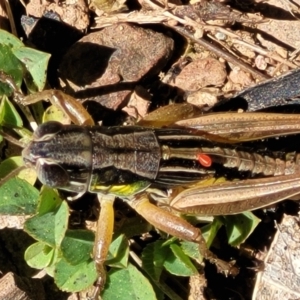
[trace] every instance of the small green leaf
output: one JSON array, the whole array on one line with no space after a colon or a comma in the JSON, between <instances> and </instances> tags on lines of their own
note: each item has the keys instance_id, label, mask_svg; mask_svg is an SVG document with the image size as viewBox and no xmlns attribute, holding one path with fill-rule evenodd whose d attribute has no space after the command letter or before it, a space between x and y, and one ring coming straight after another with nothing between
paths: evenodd
<instances>
[{"instance_id":1,"label":"small green leaf","mask_svg":"<svg viewBox=\"0 0 300 300\"><path fill-rule=\"evenodd\" d=\"M38 195L39 193L37 189L36 189L27 182L21 179L17 178L13 178L7 182L0 187L0 213L3 214L17 215L24 214L28 215L30 214L34 214L36 211L38 203Z\"/></svg>"},{"instance_id":2,"label":"small green leaf","mask_svg":"<svg viewBox=\"0 0 300 300\"><path fill-rule=\"evenodd\" d=\"M60 249L53 249L53 254L51 264L44 268L44 269L47 274L52 277L54 277L55 272L55 268L58 262L61 260L62 256Z\"/></svg>"},{"instance_id":3,"label":"small green leaf","mask_svg":"<svg viewBox=\"0 0 300 300\"><path fill-rule=\"evenodd\" d=\"M51 121L57 121L63 124L70 124L71 122L70 118L64 113L61 109L54 105L50 105L45 111L43 115L42 120L43 123Z\"/></svg>"},{"instance_id":4,"label":"small green leaf","mask_svg":"<svg viewBox=\"0 0 300 300\"><path fill-rule=\"evenodd\" d=\"M46 73L49 59L51 55L32 48L26 47L24 45L21 41L12 35L2 30L0 32L0 70L4 71L8 75L12 76L18 87L20 87L23 79L24 79L28 89L33 92L38 91L42 91L44 88L46 80ZM4 94L9 95L7 92L12 90L5 84L1 83L0 86L0 95Z\"/></svg>"},{"instance_id":5,"label":"small green leaf","mask_svg":"<svg viewBox=\"0 0 300 300\"><path fill-rule=\"evenodd\" d=\"M56 190L53 189L46 186L43 186L40 193L39 201L38 214L41 215L45 214L46 213L55 211L57 207L59 207L63 201Z\"/></svg>"},{"instance_id":6,"label":"small green leaf","mask_svg":"<svg viewBox=\"0 0 300 300\"><path fill-rule=\"evenodd\" d=\"M54 278L55 272L56 264L52 264L48 267L47 267L44 269L47 274L53 278Z\"/></svg>"},{"instance_id":7,"label":"small green leaf","mask_svg":"<svg viewBox=\"0 0 300 300\"><path fill-rule=\"evenodd\" d=\"M0 122L1 126L12 127L21 127L23 126L23 122L22 119L17 111L13 105L8 99L5 95L4 95L1 100L0 107Z\"/></svg>"},{"instance_id":8,"label":"small green leaf","mask_svg":"<svg viewBox=\"0 0 300 300\"><path fill-rule=\"evenodd\" d=\"M209 224L202 227L201 230L203 236L206 241L208 248L212 245L213 241L215 238L219 229L220 229L223 224L222 219L218 218L214 218L212 223Z\"/></svg>"},{"instance_id":9,"label":"small green leaf","mask_svg":"<svg viewBox=\"0 0 300 300\"><path fill-rule=\"evenodd\" d=\"M220 218L214 218L212 222L202 227L201 226L201 231L202 235L204 238L208 247L209 248L213 242L216 236L218 231L221 227L223 224ZM200 252L199 251L199 245L196 243L184 241L181 242L182 248L182 249L186 255L190 256L189 257L199 261L201 261L203 258Z\"/></svg>"},{"instance_id":10,"label":"small green leaf","mask_svg":"<svg viewBox=\"0 0 300 300\"><path fill-rule=\"evenodd\" d=\"M52 247L57 248L59 247L64 237L67 228L68 222L69 213L68 206L66 202L62 202L61 204L55 211L46 213L41 215L39 214L29 219L25 222L24 229L28 234L38 241L43 242Z\"/></svg>"},{"instance_id":11,"label":"small green leaf","mask_svg":"<svg viewBox=\"0 0 300 300\"><path fill-rule=\"evenodd\" d=\"M14 81L16 83L17 87L20 87L23 79L23 66L21 62L16 58L12 51L11 47L7 45L1 43L1 33L0 36L0 71L2 71L7 75L11 76L11 77ZM5 95L10 96L12 93L12 88L6 83L0 82L0 96Z\"/></svg>"},{"instance_id":12,"label":"small green leaf","mask_svg":"<svg viewBox=\"0 0 300 300\"><path fill-rule=\"evenodd\" d=\"M167 246L163 247L165 241L159 240L155 242L147 245L143 251L142 256L142 263L143 267L148 274L156 281L159 281L161 273L162 272L165 260L169 252L169 247Z\"/></svg>"},{"instance_id":13,"label":"small green leaf","mask_svg":"<svg viewBox=\"0 0 300 300\"><path fill-rule=\"evenodd\" d=\"M172 274L179 276L190 276L194 275L198 273L197 270L187 255L186 256L178 244L173 244L171 245L170 246L170 250L166 259L164 263L164 267Z\"/></svg>"},{"instance_id":14,"label":"small green leaf","mask_svg":"<svg viewBox=\"0 0 300 300\"><path fill-rule=\"evenodd\" d=\"M86 289L92 285L96 280L98 276L96 270L94 261L91 258L88 262L84 262L76 265L72 265L63 258L55 266L54 278L55 282L59 289L69 292L77 292Z\"/></svg>"},{"instance_id":15,"label":"small green leaf","mask_svg":"<svg viewBox=\"0 0 300 300\"><path fill-rule=\"evenodd\" d=\"M44 123L43 122L43 117L45 110L44 106L43 101L39 101L39 102L32 104L31 103L30 109L34 118L38 124Z\"/></svg>"},{"instance_id":16,"label":"small green leaf","mask_svg":"<svg viewBox=\"0 0 300 300\"><path fill-rule=\"evenodd\" d=\"M38 242L33 244L26 249L25 255L24 257L28 265L34 268L38 269L42 269L50 265L51 262L54 254L54 249L45 244L41 242Z\"/></svg>"},{"instance_id":17,"label":"small green leaf","mask_svg":"<svg viewBox=\"0 0 300 300\"><path fill-rule=\"evenodd\" d=\"M61 250L65 260L74 265L79 264L85 261L88 261L91 257L92 252L94 243L95 236L94 236L93 232L86 230L67 230L66 234L62 242L61 246Z\"/></svg>"},{"instance_id":18,"label":"small green leaf","mask_svg":"<svg viewBox=\"0 0 300 300\"><path fill-rule=\"evenodd\" d=\"M129 249L128 245L128 241L125 235L119 235L118 237L114 239L109 248L109 251L107 259L106 264L112 267L125 268L128 264Z\"/></svg>"},{"instance_id":19,"label":"small green leaf","mask_svg":"<svg viewBox=\"0 0 300 300\"><path fill-rule=\"evenodd\" d=\"M178 238L176 237L173 237L169 238L170 239L164 241L162 245L164 247L169 246L178 241Z\"/></svg>"},{"instance_id":20,"label":"small green leaf","mask_svg":"<svg viewBox=\"0 0 300 300\"><path fill-rule=\"evenodd\" d=\"M228 238L228 243L233 246L238 246L245 241L248 237L253 231L259 223L260 219L255 216L252 212L243 212L245 213L235 215L225 216L224 215L224 220L225 220L224 224L226 227L227 234Z\"/></svg>"},{"instance_id":21,"label":"small green leaf","mask_svg":"<svg viewBox=\"0 0 300 300\"><path fill-rule=\"evenodd\" d=\"M108 274L109 276L105 289L102 296L102 300L112 300L110 299L119 300L137 299L150 300L155 300L156 296L151 284L150 284L148 280L137 268L130 264L126 269L111 269Z\"/></svg>"},{"instance_id":22,"label":"small green leaf","mask_svg":"<svg viewBox=\"0 0 300 300\"><path fill-rule=\"evenodd\" d=\"M182 249L185 254L189 256L189 257L198 261L202 261L202 256L199 250L199 246L197 243L185 241L181 241L180 244Z\"/></svg>"},{"instance_id":23,"label":"small green leaf","mask_svg":"<svg viewBox=\"0 0 300 300\"><path fill-rule=\"evenodd\" d=\"M39 51L35 49L26 47L13 48L13 54L25 65L26 69L30 75L30 81L27 75L25 78L26 86L32 91L42 91L45 85L47 73L46 74L49 59L51 55L47 53Z\"/></svg>"},{"instance_id":24,"label":"small green leaf","mask_svg":"<svg viewBox=\"0 0 300 300\"><path fill-rule=\"evenodd\" d=\"M17 37L10 33L4 30L0 29L0 44L3 44L8 46L12 48L15 47L21 47L25 45L17 38Z\"/></svg>"},{"instance_id":25,"label":"small green leaf","mask_svg":"<svg viewBox=\"0 0 300 300\"><path fill-rule=\"evenodd\" d=\"M15 157L11 157L7 159L2 162L1 161L0 168L0 178L3 178L13 171L15 169L23 165L23 160L21 156L17 156Z\"/></svg>"}]
</instances>

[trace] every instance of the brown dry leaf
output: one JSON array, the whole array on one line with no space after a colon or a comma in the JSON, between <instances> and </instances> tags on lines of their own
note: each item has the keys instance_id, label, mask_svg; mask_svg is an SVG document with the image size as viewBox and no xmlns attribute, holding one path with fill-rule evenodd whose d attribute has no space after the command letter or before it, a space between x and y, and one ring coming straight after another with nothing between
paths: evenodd
<instances>
[{"instance_id":1,"label":"brown dry leaf","mask_svg":"<svg viewBox=\"0 0 300 300\"><path fill-rule=\"evenodd\" d=\"M125 106L122 110L128 113L128 115L133 117L136 119L140 118L144 118L148 111L148 109L150 105L150 101L151 97L141 86L137 86L134 91L130 96L130 99L126 107Z\"/></svg>"},{"instance_id":2,"label":"brown dry leaf","mask_svg":"<svg viewBox=\"0 0 300 300\"><path fill-rule=\"evenodd\" d=\"M207 57L209 58L195 60L186 66L176 78L174 84L177 87L185 91L196 91L204 87L209 86L219 86L224 84L227 75L226 72L225 65L218 60L213 58Z\"/></svg>"},{"instance_id":3,"label":"brown dry leaf","mask_svg":"<svg viewBox=\"0 0 300 300\"><path fill-rule=\"evenodd\" d=\"M229 23L237 21L242 22L252 22L240 12L232 9L231 7L226 5L220 1L198 1L190 5L184 5L175 7L173 11L176 16L183 18L183 19L187 17L195 21L202 22L204 21L209 24L219 25L223 25Z\"/></svg>"},{"instance_id":4,"label":"brown dry leaf","mask_svg":"<svg viewBox=\"0 0 300 300\"><path fill-rule=\"evenodd\" d=\"M250 59L254 59L256 55L255 51L254 51L248 47L247 47L244 45L238 44L234 44L232 47L232 48L238 50L236 51L242 55L242 57ZM243 41L253 45L255 44L255 39L254 41L253 35L247 32L241 31L237 31L236 34L240 36L240 37Z\"/></svg>"}]
</instances>

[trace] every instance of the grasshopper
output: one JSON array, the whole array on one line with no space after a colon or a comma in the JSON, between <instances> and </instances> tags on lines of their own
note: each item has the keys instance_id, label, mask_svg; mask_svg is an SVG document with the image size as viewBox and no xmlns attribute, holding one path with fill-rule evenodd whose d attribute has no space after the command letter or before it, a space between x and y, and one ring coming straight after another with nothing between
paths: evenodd
<instances>
[{"instance_id":1,"label":"grasshopper","mask_svg":"<svg viewBox=\"0 0 300 300\"><path fill-rule=\"evenodd\" d=\"M176 187L184 187L184 190L167 197L167 206L176 211L193 214L210 215L234 214L267 206L300 193L299 178L300 155L294 152L290 153L263 151L256 152L244 146L243 142L278 136L296 134L300 133L300 115L294 114L250 113L220 113L197 116L190 114L188 118L182 120L182 115L187 115L190 107L186 105L173 105L154 112L135 126L119 127L107 127L95 126L91 118L76 100L59 91L48 90L21 99L24 105L47 99L59 106L68 114L75 125L63 125L57 122L50 122L40 125L34 133L32 141L25 147L22 153L25 165L36 170L39 180L45 185L74 193L70 199L75 200L88 191L98 194L101 208L97 229L93 255L99 277L96 283L92 298L97 299L104 286L106 275L104 264L112 238L114 217L113 202L115 197L120 197L136 210L140 215L157 228L180 239L197 243L203 257L216 265L218 269L226 274L237 274L237 269L233 264L225 262L216 257L207 247L200 230L172 212L152 203L153 188L167 189L176 191ZM196 183L203 179L216 177L216 168L220 168L225 172L231 170L247 173L256 178L222 183L200 188Z\"/></svg>"}]
</instances>

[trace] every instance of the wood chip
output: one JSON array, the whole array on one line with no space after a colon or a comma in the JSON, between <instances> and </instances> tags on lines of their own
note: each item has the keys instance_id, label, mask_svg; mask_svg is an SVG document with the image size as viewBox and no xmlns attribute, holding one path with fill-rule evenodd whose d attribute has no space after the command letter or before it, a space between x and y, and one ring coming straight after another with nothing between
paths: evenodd
<instances>
[{"instance_id":1,"label":"wood chip","mask_svg":"<svg viewBox=\"0 0 300 300\"><path fill-rule=\"evenodd\" d=\"M41 281L32 279L24 279L10 272L0 279L0 299L11 300L37 300L35 299L44 300L45 298L45 293L42 286Z\"/></svg>"},{"instance_id":2,"label":"wood chip","mask_svg":"<svg viewBox=\"0 0 300 300\"><path fill-rule=\"evenodd\" d=\"M300 299L300 234L299 217L285 215L280 225L278 225L278 230L275 236L269 251L264 261L265 267L263 271L258 273L257 279L252 299L280 300L287 299Z\"/></svg>"}]
</instances>

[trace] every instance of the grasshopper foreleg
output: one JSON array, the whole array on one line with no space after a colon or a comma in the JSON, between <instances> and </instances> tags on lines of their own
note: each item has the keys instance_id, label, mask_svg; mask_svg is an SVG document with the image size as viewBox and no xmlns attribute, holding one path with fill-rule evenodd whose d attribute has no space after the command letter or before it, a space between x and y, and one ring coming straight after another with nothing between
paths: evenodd
<instances>
[{"instance_id":1,"label":"grasshopper foreleg","mask_svg":"<svg viewBox=\"0 0 300 300\"><path fill-rule=\"evenodd\" d=\"M81 103L74 98L58 90L44 90L44 91L29 95L25 97L20 101L23 105L27 105L31 104L36 103L42 100L50 101L52 105L54 105L59 108L70 118L73 123L80 125L94 125L94 121L84 108Z\"/></svg>"},{"instance_id":2,"label":"grasshopper foreleg","mask_svg":"<svg viewBox=\"0 0 300 300\"><path fill-rule=\"evenodd\" d=\"M92 295L91 299L98 299L99 296L104 287L106 280L106 271L104 265L112 239L113 230L114 224L114 210L113 208L114 196L108 195L104 195L98 194L98 198L100 202L101 208L100 214L98 219L95 240L93 252L93 257L95 262L98 275L98 279L95 284L95 288Z\"/></svg>"}]
</instances>

